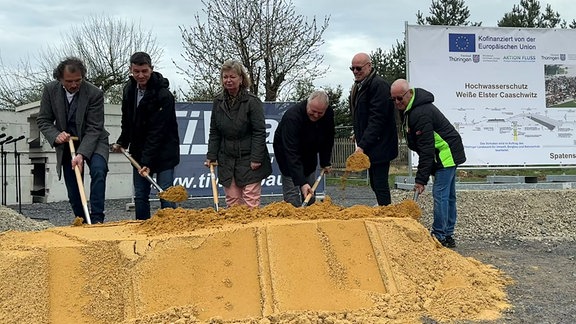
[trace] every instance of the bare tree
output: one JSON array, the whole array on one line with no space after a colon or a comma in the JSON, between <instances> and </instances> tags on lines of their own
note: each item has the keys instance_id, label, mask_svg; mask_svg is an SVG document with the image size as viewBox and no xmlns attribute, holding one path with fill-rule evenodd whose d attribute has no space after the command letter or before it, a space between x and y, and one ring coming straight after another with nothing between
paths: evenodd
<instances>
[{"instance_id":1,"label":"bare tree","mask_svg":"<svg viewBox=\"0 0 576 324\"><path fill-rule=\"evenodd\" d=\"M315 16L310 22L303 16L295 12L295 8L290 0L202 0L207 21L203 22L199 15L195 15L195 26L187 27L180 26L185 52L181 55L188 64L186 67L176 66L186 77L186 81L192 90L190 94L214 95L220 89L219 70L222 63L227 59L234 58L242 62L253 82L251 91L259 96L263 93L266 101L275 101L283 83L299 79L302 75L314 79L325 74L326 70L320 67L323 61L323 55L319 54L319 48L324 42L322 36L328 25L329 17L325 17L322 25L318 26Z\"/></svg>"},{"instance_id":2,"label":"bare tree","mask_svg":"<svg viewBox=\"0 0 576 324\"><path fill-rule=\"evenodd\" d=\"M42 71L38 72L31 66L29 58L20 60L17 66L11 68L4 64L0 57L0 109L11 109L35 101L40 100L44 83L51 81L51 75Z\"/></svg>"},{"instance_id":3,"label":"bare tree","mask_svg":"<svg viewBox=\"0 0 576 324\"><path fill-rule=\"evenodd\" d=\"M50 46L46 49L39 52L36 59L37 64L33 66L29 59L20 63L16 68L9 69L2 65L3 72L10 72L0 77L0 102L10 108L33 101L40 98L43 84L50 81L53 70L61 59L70 56L76 56L83 60L87 68L87 79L104 91L107 103L117 103L121 102L122 84L127 81L129 72L129 56L136 51L144 51L150 54L156 62L160 62L163 50L157 46L156 40L151 31L143 28L139 23L100 15L94 15L88 17L81 25L72 26L68 33L63 35L63 42L61 46Z\"/></svg>"},{"instance_id":4,"label":"bare tree","mask_svg":"<svg viewBox=\"0 0 576 324\"><path fill-rule=\"evenodd\" d=\"M131 21L113 18L109 16L99 15L91 15L82 24L71 28L70 32L65 35L63 46L56 48L50 48L42 54L44 64L43 68L53 67L64 57L73 55L82 59L87 67L87 78L95 85L103 90L108 102L117 103L121 100L122 85L127 81L129 73L129 56L137 51L147 52L156 62L160 62L163 51L158 45L150 29L144 29L141 24Z\"/></svg>"}]
</instances>

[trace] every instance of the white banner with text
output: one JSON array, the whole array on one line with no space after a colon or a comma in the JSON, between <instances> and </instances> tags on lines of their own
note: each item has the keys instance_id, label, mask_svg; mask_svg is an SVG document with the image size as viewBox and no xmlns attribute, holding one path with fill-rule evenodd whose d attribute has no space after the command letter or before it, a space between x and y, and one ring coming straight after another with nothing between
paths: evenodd
<instances>
[{"instance_id":1,"label":"white banner with text","mask_svg":"<svg viewBox=\"0 0 576 324\"><path fill-rule=\"evenodd\" d=\"M461 27L408 25L407 30L407 59L408 77L412 87L424 88L434 94L435 104L453 124L462 136L467 156L466 166L555 165L576 165L576 137L574 133L576 116L576 30L570 29L503 28L495 27ZM413 155L413 165L417 165L417 156Z\"/></svg>"}]
</instances>

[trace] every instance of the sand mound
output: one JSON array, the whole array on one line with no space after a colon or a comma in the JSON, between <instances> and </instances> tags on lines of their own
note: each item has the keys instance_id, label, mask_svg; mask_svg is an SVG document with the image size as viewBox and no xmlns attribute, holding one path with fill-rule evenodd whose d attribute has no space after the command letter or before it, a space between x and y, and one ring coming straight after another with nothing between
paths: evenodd
<instances>
[{"instance_id":1,"label":"sand mound","mask_svg":"<svg viewBox=\"0 0 576 324\"><path fill-rule=\"evenodd\" d=\"M132 221L86 226L57 227L38 232L5 232L0 237L0 323L188 323L218 322L251 323L276 323L322 321L328 323L394 323L417 322L426 316L438 320L489 320L498 318L502 310L509 307L503 287L511 281L497 269L442 247L418 221L420 211L415 203L409 200L393 206L372 208L364 206L345 208L334 205L328 200L305 208L295 208L285 203L276 203L254 210L237 207L217 212L213 210L162 210L146 222Z\"/></svg>"},{"instance_id":2,"label":"sand mound","mask_svg":"<svg viewBox=\"0 0 576 324\"><path fill-rule=\"evenodd\" d=\"M158 196L162 199L172 202L182 202L187 200L189 196L187 191L185 187L181 185L176 185L178 186L172 186L170 187L166 190L159 193Z\"/></svg>"},{"instance_id":3,"label":"sand mound","mask_svg":"<svg viewBox=\"0 0 576 324\"><path fill-rule=\"evenodd\" d=\"M355 152L349 156L346 160L346 166L345 171L350 172L356 172L363 171L370 168L371 163L368 156L365 153L361 152Z\"/></svg>"}]
</instances>

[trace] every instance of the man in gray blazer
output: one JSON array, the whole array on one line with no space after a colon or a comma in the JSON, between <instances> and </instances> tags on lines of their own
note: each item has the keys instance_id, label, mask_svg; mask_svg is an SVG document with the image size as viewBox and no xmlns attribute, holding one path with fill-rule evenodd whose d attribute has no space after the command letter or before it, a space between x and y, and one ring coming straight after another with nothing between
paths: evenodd
<instances>
[{"instance_id":1,"label":"man in gray blazer","mask_svg":"<svg viewBox=\"0 0 576 324\"><path fill-rule=\"evenodd\" d=\"M56 149L58 178L61 178L63 169L65 183L67 188L68 198L75 216L80 216L86 222L77 181L75 177L74 167L78 165L83 175L84 160L88 164L90 171L90 218L93 223L102 223L104 219L104 212L106 181L108 170L109 142L108 138L109 134L104 127L104 105L103 92L95 86L85 80L86 74L86 68L80 59L70 56L58 64L53 73L54 81L47 83L44 88L39 113L37 119L37 125L48 142ZM74 141L76 154L72 157L68 142L72 136L79 139Z\"/></svg>"}]
</instances>

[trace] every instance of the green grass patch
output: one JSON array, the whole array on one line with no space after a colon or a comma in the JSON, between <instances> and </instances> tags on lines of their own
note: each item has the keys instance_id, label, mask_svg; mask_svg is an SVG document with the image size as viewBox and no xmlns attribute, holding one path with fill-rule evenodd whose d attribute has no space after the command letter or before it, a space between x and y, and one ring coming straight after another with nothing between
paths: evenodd
<instances>
[{"instance_id":1,"label":"green grass patch","mask_svg":"<svg viewBox=\"0 0 576 324\"><path fill-rule=\"evenodd\" d=\"M550 108L572 108L576 107L576 102L574 101L571 101L567 102L550 106Z\"/></svg>"},{"instance_id":2,"label":"green grass patch","mask_svg":"<svg viewBox=\"0 0 576 324\"><path fill-rule=\"evenodd\" d=\"M366 178L362 178L354 177L353 178L349 177L344 181L342 177L337 177L329 176L331 177L326 177L326 183L327 185L340 186L344 184L347 186L366 186L369 184L367 179Z\"/></svg>"}]
</instances>

